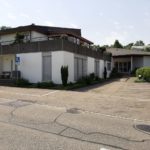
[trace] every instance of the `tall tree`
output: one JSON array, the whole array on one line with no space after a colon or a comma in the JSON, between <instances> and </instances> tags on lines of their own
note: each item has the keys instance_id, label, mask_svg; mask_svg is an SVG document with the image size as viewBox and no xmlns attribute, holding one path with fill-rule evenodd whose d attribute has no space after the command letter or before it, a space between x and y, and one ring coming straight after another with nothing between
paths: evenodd
<instances>
[{"instance_id":1,"label":"tall tree","mask_svg":"<svg viewBox=\"0 0 150 150\"><path fill-rule=\"evenodd\" d=\"M134 45L135 46L144 46L146 44L141 40L137 41L136 42Z\"/></svg>"},{"instance_id":2,"label":"tall tree","mask_svg":"<svg viewBox=\"0 0 150 150\"><path fill-rule=\"evenodd\" d=\"M122 44L117 40L114 42L113 48L123 48Z\"/></svg>"},{"instance_id":3,"label":"tall tree","mask_svg":"<svg viewBox=\"0 0 150 150\"><path fill-rule=\"evenodd\" d=\"M2 26L1 25L0 30L4 30L12 28L7 26L6 26Z\"/></svg>"},{"instance_id":4,"label":"tall tree","mask_svg":"<svg viewBox=\"0 0 150 150\"><path fill-rule=\"evenodd\" d=\"M126 49L131 49L134 44L135 43L130 43L125 46L123 47Z\"/></svg>"}]
</instances>

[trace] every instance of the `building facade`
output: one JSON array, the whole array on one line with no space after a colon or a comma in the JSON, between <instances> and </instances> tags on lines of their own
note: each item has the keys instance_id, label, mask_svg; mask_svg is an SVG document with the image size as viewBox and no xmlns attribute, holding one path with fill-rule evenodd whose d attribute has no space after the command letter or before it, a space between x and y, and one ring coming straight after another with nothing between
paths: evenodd
<instances>
[{"instance_id":1,"label":"building facade","mask_svg":"<svg viewBox=\"0 0 150 150\"><path fill-rule=\"evenodd\" d=\"M118 69L116 70L120 73L126 74L129 74L136 69L142 67L150 66L150 52L147 52L139 50L132 50L122 49L110 48L112 49L107 49L107 51L112 53L112 67Z\"/></svg>"},{"instance_id":2,"label":"building facade","mask_svg":"<svg viewBox=\"0 0 150 150\"><path fill-rule=\"evenodd\" d=\"M111 53L107 52L96 51L91 49L92 42L86 39L81 36L81 30L79 29L61 28L55 27L39 26L31 24L33 25L25 26L3 30L0 31L0 73L1 77L5 78L5 76L9 78L13 78L13 72L18 71L20 72L22 78L29 80L32 83L53 81L54 83L61 84L61 75L60 70L62 66L68 66L69 75L68 82L74 82L81 78L90 74L90 73L94 73L99 77L103 78L103 73L105 65L108 69L108 78L111 71ZM16 57L20 61L16 63Z\"/></svg>"}]
</instances>

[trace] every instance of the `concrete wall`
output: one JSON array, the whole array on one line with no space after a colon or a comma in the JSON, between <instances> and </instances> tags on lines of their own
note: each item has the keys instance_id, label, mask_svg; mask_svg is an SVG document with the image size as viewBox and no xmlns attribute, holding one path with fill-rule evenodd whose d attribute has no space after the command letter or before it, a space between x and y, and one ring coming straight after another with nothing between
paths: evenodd
<instances>
[{"instance_id":1,"label":"concrete wall","mask_svg":"<svg viewBox=\"0 0 150 150\"><path fill-rule=\"evenodd\" d=\"M94 71L95 67L95 59L90 57L88 57L87 60L87 75L88 75L95 72L95 69Z\"/></svg>"},{"instance_id":2,"label":"concrete wall","mask_svg":"<svg viewBox=\"0 0 150 150\"><path fill-rule=\"evenodd\" d=\"M21 72L21 74L22 78L27 79L32 83L41 82L42 80L42 53L40 52L36 53L31 53L17 54L17 57L20 57L20 65L18 66L18 70L22 71Z\"/></svg>"},{"instance_id":3,"label":"concrete wall","mask_svg":"<svg viewBox=\"0 0 150 150\"><path fill-rule=\"evenodd\" d=\"M150 56L144 56L143 61L144 66L149 66L150 68Z\"/></svg>"},{"instance_id":4,"label":"concrete wall","mask_svg":"<svg viewBox=\"0 0 150 150\"><path fill-rule=\"evenodd\" d=\"M55 51L57 52L52 52L52 80L54 83L61 84L62 82L61 78L61 74L60 70L62 66L68 66L69 77L68 78L68 82L74 82L74 54L72 53L67 52L63 51Z\"/></svg>"}]
</instances>

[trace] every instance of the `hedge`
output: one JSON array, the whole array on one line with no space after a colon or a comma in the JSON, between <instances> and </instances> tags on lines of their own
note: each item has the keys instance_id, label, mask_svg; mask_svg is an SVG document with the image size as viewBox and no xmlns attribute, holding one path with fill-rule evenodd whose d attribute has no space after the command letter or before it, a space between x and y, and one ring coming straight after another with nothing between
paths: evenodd
<instances>
[{"instance_id":1,"label":"hedge","mask_svg":"<svg viewBox=\"0 0 150 150\"><path fill-rule=\"evenodd\" d=\"M139 79L147 80L146 81L150 82L150 67L143 67L138 69L137 68L136 75Z\"/></svg>"}]
</instances>

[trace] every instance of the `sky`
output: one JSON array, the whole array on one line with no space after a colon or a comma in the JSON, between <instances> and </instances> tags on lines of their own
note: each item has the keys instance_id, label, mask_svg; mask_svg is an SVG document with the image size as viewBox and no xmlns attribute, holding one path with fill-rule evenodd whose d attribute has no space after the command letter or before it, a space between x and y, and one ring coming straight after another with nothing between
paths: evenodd
<instances>
[{"instance_id":1,"label":"sky","mask_svg":"<svg viewBox=\"0 0 150 150\"><path fill-rule=\"evenodd\" d=\"M38 25L43 25L63 27L78 28L82 29L82 36L92 41L96 44L103 45L109 44L113 44L117 38L123 45L139 40L143 40L146 44L150 44L150 0L0 0L0 26L9 26L14 27L24 25L28 25L34 23Z\"/></svg>"}]
</instances>

